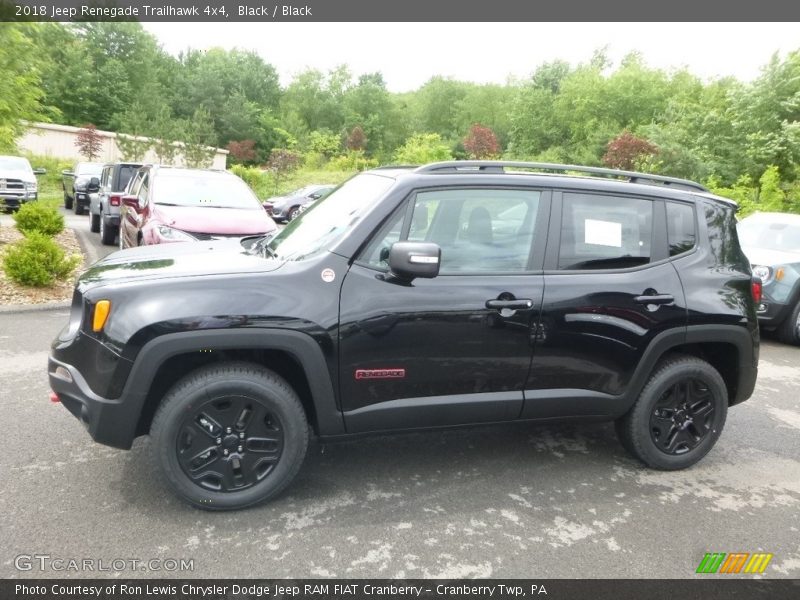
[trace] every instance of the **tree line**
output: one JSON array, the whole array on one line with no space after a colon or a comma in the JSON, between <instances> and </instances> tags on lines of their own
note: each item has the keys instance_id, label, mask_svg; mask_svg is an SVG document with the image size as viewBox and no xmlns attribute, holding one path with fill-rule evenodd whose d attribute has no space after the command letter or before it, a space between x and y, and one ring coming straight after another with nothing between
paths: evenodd
<instances>
[{"instance_id":1,"label":"tree line","mask_svg":"<svg viewBox=\"0 0 800 600\"><path fill-rule=\"evenodd\" d=\"M478 84L435 76L413 92L390 93L381 72L354 75L344 64L326 73L312 68L297 74L284 88L273 65L255 52L237 49L188 50L171 57L140 24L99 22L70 24L0 24L0 72L10 74L10 86L0 98L0 146L10 146L18 131L18 119L53 121L78 126L91 123L98 128L166 140L183 140L229 148L236 163L264 165L275 151L318 169L330 164L343 169L357 169L380 163L416 163L446 158L497 157L643 169L712 183L717 189L753 189L758 201L759 182L770 168L777 174L787 203L795 202L800 158L800 50L773 57L751 83L728 77L705 81L685 69L666 71L648 66L636 52L613 65L601 49L581 65L555 61L541 64L529 77L498 84Z\"/></svg>"}]
</instances>

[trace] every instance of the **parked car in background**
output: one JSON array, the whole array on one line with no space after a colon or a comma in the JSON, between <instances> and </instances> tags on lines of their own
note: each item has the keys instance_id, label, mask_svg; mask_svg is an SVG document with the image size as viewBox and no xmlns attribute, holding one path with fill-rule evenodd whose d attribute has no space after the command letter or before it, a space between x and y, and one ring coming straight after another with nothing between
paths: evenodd
<instances>
[{"instance_id":1,"label":"parked car in background","mask_svg":"<svg viewBox=\"0 0 800 600\"><path fill-rule=\"evenodd\" d=\"M46 171L42 169L34 170L27 158L15 156L0 156L0 205L8 211L16 211L23 203L38 199L38 184L36 178L36 174L42 174Z\"/></svg>"},{"instance_id":2,"label":"parked car in background","mask_svg":"<svg viewBox=\"0 0 800 600\"><path fill-rule=\"evenodd\" d=\"M106 245L114 245L119 228L119 220L121 200L128 185L136 172L142 165L141 163L120 162L104 164L99 180L99 191L90 194L90 201L89 210L91 217L90 230L95 233L100 233L102 243Z\"/></svg>"},{"instance_id":3,"label":"parked car in background","mask_svg":"<svg viewBox=\"0 0 800 600\"><path fill-rule=\"evenodd\" d=\"M741 245L751 263L754 275L761 278L763 286L763 295L757 311L759 322L766 329L775 330L782 341L800 346L800 215L779 213L756 213L741 220L737 227Z\"/></svg>"},{"instance_id":4,"label":"parked car in background","mask_svg":"<svg viewBox=\"0 0 800 600\"><path fill-rule=\"evenodd\" d=\"M89 194L99 190L99 179L104 163L86 162L77 162L72 171L66 170L62 172L62 185L64 193L64 205L67 210L74 209L76 215L84 214L84 209L88 208L90 201Z\"/></svg>"},{"instance_id":5,"label":"parked car in background","mask_svg":"<svg viewBox=\"0 0 800 600\"><path fill-rule=\"evenodd\" d=\"M331 193L337 186L325 184L327 185L309 185L283 196L272 197L263 202L264 209L277 221L286 222L293 220L304 208L325 197Z\"/></svg>"},{"instance_id":6,"label":"parked car in background","mask_svg":"<svg viewBox=\"0 0 800 600\"><path fill-rule=\"evenodd\" d=\"M154 244L239 237L269 233L277 228L275 222L266 214L249 186L237 176L224 171L153 166L144 166L137 172L128 193L122 197L119 237L120 248Z\"/></svg>"}]
</instances>

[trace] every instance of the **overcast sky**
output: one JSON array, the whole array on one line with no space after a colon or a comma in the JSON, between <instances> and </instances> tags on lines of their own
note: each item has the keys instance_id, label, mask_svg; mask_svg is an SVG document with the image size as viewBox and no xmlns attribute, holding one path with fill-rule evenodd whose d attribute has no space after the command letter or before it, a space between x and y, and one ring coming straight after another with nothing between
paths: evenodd
<instances>
[{"instance_id":1,"label":"overcast sky","mask_svg":"<svg viewBox=\"0 0 800 600\"><path fill-rule=\"evenodd\" d=\"M168 52L175 54L190 47L204 49L217 46L253 50L276 67L285 86L296 73L310 67L325 71L346 62L355 75L377 71L382 72L390 90L400 92L415 89L436 74L474 82L504 82L509 77L528 77L539 64L560 58L574 64L589 60L594 50L607 46L610 58L615 62L632 50L639 51L649 65L666 69L686 67L704 79L732 75L742 80L752 80L775 51L783 54L800 48L800 27L795 23L732 23L718 24L666 23L378 23L267 23L144 23L144 27L156 36Z\"/></svg>"}]
</instances>

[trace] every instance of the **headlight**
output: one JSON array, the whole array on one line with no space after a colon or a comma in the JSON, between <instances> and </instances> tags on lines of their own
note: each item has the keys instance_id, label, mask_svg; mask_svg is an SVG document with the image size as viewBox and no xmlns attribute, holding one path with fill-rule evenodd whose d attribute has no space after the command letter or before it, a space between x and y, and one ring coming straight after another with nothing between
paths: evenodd
<instances>
[{"instance_id":1,"label":"headlight","mask_svg":"<svg viewBox=\"0 0 800 600\"><path fill-rule=\"evenodd\" d=\"M29 191L33 192L37 191L37 183L35 182L28 182L24 183L26 191Z\"/></svg>"},{"instance_id":2,"label":"headlight","mask_svg":"<svg viewBox=\"0 0 800 600\"><path fill-rule=\"evenodd\" d=\"M771 268L767 266L753 265L752 270L753 275L758 276L762 281L762 283L766 283L771 276Z\"/></svg>"},{"instance_id":3,"label":"headlight","mask_svg":"<svg viewBox=\"0 0 800 600\"><path fill-rule=\"evenodd\" d=\"M168 241L196 241L196 238L187 233L177 229L174 229L165 225L158 225L157 229L159 236Z\"/></svg>"}]
</instances>

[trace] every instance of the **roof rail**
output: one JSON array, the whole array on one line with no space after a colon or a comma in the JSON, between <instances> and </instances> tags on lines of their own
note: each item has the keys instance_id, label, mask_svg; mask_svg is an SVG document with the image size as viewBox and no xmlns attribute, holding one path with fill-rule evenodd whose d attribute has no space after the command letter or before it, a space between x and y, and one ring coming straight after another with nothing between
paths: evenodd
<instances>
[{"instance_id":1,"label":"roof rail","mask_svg":"<svg viewBox=\"0 0 800 600\"><path fill-rule=\"evenodd\" d=\"M659 184L696 191L709 192L707 188L696 182L689 180L653 174L597 167L522 161L495 161L466 160L462 161L450 161L433 163L419 167L414 172L421 173L467 173L481 172L506 173L506 168L529 169L559 172L575 172L612 177L623 178L632 183Z\"/></svg>"}]
</instances>

